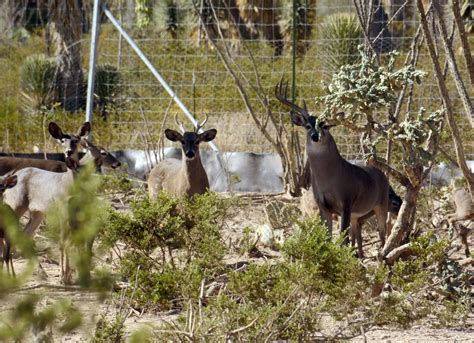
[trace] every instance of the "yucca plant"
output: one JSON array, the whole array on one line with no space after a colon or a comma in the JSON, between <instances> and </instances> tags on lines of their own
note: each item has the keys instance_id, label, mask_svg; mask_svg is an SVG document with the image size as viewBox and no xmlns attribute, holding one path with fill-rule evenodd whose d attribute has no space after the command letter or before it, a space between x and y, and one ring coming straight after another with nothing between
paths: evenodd
<instances>
[{"instance_id":1,"label":"yucca plant","mask_svg":"<svg viewBox=\"0 0 474 343\"><path fill-rule=\"evenodd\" d=\"M21 77L20 81L21 89L21 93L25 100L25 106L27 110L33 113L51 109L53 106L56 98L55 94L56 84L56 78L58 67L55 59L46 56L42 54L28 56L21 67Z\"/></svg>"},{"instance_id":2,"label":"yucca plant","mask_svg":"<svg viewBox=\"0 0 474 343\"><path fill-rule=\"evenodd\" d=\"M362 43L363 39L363 32L356 16L346 13L330 15L325 19L320 28L320 36L323 43L321 49L323 52L324 65L331 74L337 71L341 66L349 64L357 64L360 60L360 55L358 51L358 45Z\"/></svg>"},{"instance_id":3,"label":"yucca plant","mask_svg":"<svg viewBox=\"0 0 474 343\"><path fill-rule=\"evenodd\" d=\"M107 108L114 103L115 98L119 95L120 91L120 75L118 70L116 66L109 64L98 64L96 68L96 72L94 92L96 96L97 102L98 107L102 117L106 120L107 114Z\"/></svg>"}]
</instances>

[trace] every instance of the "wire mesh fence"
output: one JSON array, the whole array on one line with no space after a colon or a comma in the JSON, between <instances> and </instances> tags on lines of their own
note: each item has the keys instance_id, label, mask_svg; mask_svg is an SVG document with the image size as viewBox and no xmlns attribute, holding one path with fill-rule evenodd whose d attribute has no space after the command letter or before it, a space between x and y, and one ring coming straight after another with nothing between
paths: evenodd
<instances>
[{"instance_id":1,"label":"wire mesh fence","mask_svg":"<svg viewBox=\"0 0 474 343\"><path fill-rule=\"evenodd\" d=\"M187 107L199 118L209 115L207 126L219 129L215 144L223 151L273 152L273 148L257 128L229 70L223 63L218 50L225 48L232 57L231 69L239 71L249 87L248 102L256 112L265 111L252 87L260 82L268 94L273 109L283 115L281 120L289 120L272 95L275 84L282 78L291 81L293 60L295 54L296 100L300 102L305 99L310 110L317 115L324 109L313 100L324 93L324 83L328 83L341 64L357 61L359 54L357 47L364 39L356 15L356 10L351 0L296 0L296 17L293 16L293 2L288 0L177 0L153 1L116 0L106 3L115 17L139 46ZM173 101L135 53L106 18L102 15L98 49L94 125L105 129L95 137L107 143L110 149L142 149L159 140L163 127L173 127L175 114L190 127ZM54 146L44 144L44 131L39 129L48 118L55 118L66 125L78 124L83 112L51 116L47 110L41 115L32 115L25 111L20 86L9 84L26 56L12 56L5 51L0 58L3 64L10 65L13 75L0 75L1 91L4 98L3 149L29 150L33 144L53 150ZM375 9L369 33L382 62L388 58L387 53L392 50L399 51L398 64L402 64L418 27L415 1L389 0L382 1L374 0ZM412 106L406 110L416 113L420 107L435 111L442 106L428 53L423 47L419 55L418 67L429 72L421 87L416 87ZM336 140L343 155L349 158L359 158L359 137L343 129L335 129ZM465 147L470 159L474 158L473 140L469 136L469 126L465 124L465 114L452 80L448 80L460 126L467 136ZM87 69L91 5L83 8L82 36L75 44L82 46L82 68ZM35 38L36 52L51 52L46 31L45 37ZM445 6L447 23L452 21L449 6ZM461 64L461 72L466 75L466 66ZM210 43L209 37L216 41L217 47ZM85 89L84 84L77 84L76 88ZM440 44L439 54L445 53ZM293 47L293 33L297 39ZM293 20L297 25L293 32Z\"/></svg>"}]
</instances>

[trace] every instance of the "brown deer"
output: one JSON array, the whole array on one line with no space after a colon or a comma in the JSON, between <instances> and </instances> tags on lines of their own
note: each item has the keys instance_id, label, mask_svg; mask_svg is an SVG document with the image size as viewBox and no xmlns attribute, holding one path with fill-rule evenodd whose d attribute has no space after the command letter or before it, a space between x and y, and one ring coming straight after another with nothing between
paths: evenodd
<instances>
[{"instance_id":1,"label":"brown deer","mask_svg":"<svg viewBox=\"0 0 474 343\"><path fill-rule=\"evenodd\" d=\"M0 206L3 206L2 211L0 219L0 249L2 256L1 267L5 263L7 267L7 271L10 272L10 267L13 276L15 274L11 257L11 244L7 234L6 225L9 225L6 221L7 219L2 215L9 214L10 218L18 219L9 206L2 203ZM3 195L6 190L14 187L17 183L17 175L8 175L4 177L0 177L0 199L3 203ZM11 212L7 214L6 212Z\"/></svg>"},{"instance_id":2,"label":"brown deer","mask_svg":"<svg viewBox=\"0 0 474 343\"><path fill-rule=\"evenodd\" d=\"M457 231L465 250L464 250L466 257L470 257L470 252L467 239L469 234L471 230L469 227L462 224L461 221L474 220L474 205L470 194L468 190L463 188L454 188L452 192L452 196L456 211L454 213L448 214L447 219L450 224L453 225L456 230Z\"/></svg>"},{"instance_id":3,"label":"brown deer","mask_svg":"<svg viewBox=\"0 0 474 343\"><path fill-rule=\"evenodd\" d=\"M217 133L217 129L212 129L199 133L199 130L203 127L207 120L207 115L203 122L198 125L195 131L185 131L182 123L178 122L177 118L175 117L176 122L183 132L182 134L174 130L168 129L165 130L165 137L171 141L181 143L183 156L181 161L177 159L171 158L162 160L152 169L148 178L148 183L149 195L151 199L155 199L160 191L164 190L176 196L202 194L209 189L209 181L201 160L199 148L201 142L209 142L213 140Z\"/></svg>"},{"instance_id":4,"label":"brown deer","mask_svg":"<svg viewBox=\"0 0 474 343\"><path fill-rule=\"evenodd\" d=\"M67 167L65 163L61 161L51 160L45 160L29 158L3 157L0 157L0 175L4 175L13 170L18 170L29 167L37 168L54 172L67 172ZM77 162L79 158L79 149L80 145L88 134L90 133L91 127L90 123L86 122L82 125L77 134L67 134L63 133L60 127L55 122L50 122L48 129L51 135L63 146L66 156L75 158Z\"/></svg>"},{"instance_id":5,"label":"brown deer","mask_svg":"<svg viewBox=\"0 0 474 343\"><path fill-rule=\"evenodd\" d=\"M290 101L287 96L289 85L283 86L283 80L275 87L275 95L278 100L292 109L290 113L292 121L295 125L304 127L307 131L307 141L306 146L311 173L311 181L314 198L317 204L322 218L328 228L329 235L332 236L332 215L335 214L341 217L340 225L341 233L344 237L344 243L348 244L349 238L346 232L351 225L353 232L358 232L359 219L374 210L377 219L378 229L382 247L385 243L387 214L389 206L389 184L387 178L379 169L369 166L363 167L352 164L345 160L339 153L335 140L329 131L330 126L309 114L305 102L303 108ZM359 235L355 235L358 241L358 256L363 257L362 243L359 239Z\"/></svg>"}]
</instances>

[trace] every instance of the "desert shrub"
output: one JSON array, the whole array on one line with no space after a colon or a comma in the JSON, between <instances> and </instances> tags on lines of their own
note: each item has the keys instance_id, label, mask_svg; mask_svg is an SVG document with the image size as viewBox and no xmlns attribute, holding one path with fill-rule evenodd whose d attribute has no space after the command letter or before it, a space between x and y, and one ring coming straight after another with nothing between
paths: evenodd
<instances>
[{"instance_id":1,"label":"desert shrub","mask_svg":"<svg viewBox=\"0 0 474 343\"><path fill-rule=\"evenodd\" d=\"M126 245L125 252L121 257L119 267L122 275L133 283L136 279L139 286L135 294L135 300L139 306L147 305L162 308L168 308L179 304L181 299L185 299L198 292L202 280L211 278L219 271L223 270L222 259L226 250L221 238L220 229L228 213L230 201L220 198L214 193L209 192L203 195L197 195L191 198L174 198L162 192L154 202L146 198L135 201L131 204L131 213L124 213L112 210L109 216L108 225L101 235L103 243L112 247L119 241Z\"/></svg>"},{"instance_id":2,"label":"desert shrub","mask_svg":"<svg viewBox=\"0 0 474 343\"><path fill-rule=\"evenodd\" d=\"M341 239L333 243L328 237L326 228L317 220L313 219L298 223L294 234L282 246L283 257L279 260L249 265L245 268L229 272L227 281L216 296L206 298L206 306L202 307L197 297L187 304L185 313L174 323L165 325L162 330L156 330L156 338L160 340L175 340L190 337L200 340L217 340L254 341L285 339L299 341L322 339L332 340L357 335L361 330L368 331L377 324L395 327L409 327L419 320L430 316L444 322L449 318L458 323L469 314L470 302L466 300L466 291L457 299L452 295L447 298L434 300L430 289L442 289L440 276L447 246L445 241L436 239L432 234L423 235L414 241L415 258L397 262L391 269L382 263L365 266L355 256L352 248L340 245Z\"/></svg>"},{"instance_id":3,"label":"desert shrub","mask_svg":"<svg viewBox=\"0 0 474 343\"><path fill-rule=\"evenodd\" d=\"M41 54L33 55L26 58L21 67L20 81L21 89L21 93L24 97L27 110L34 112L42 111L51 109L53 107L55 100L55 91L57 68L58 68L57 63L54 59Z\"/></svg>"},{"instance_id":4,"label":"desert shrub","mask_svg":"<svg viewBox=\"0 0 474 343\"><path fill-rule=\"evenodd\" d=\"M105 119L107 115L109 109L117 105L117 97L118 99L120 94L121 88L121 80L120 73L116 66L109 64L98 64L96 68L95 84L94 88L94 92L97 97L97 99L100 115Z\"/></svg>"},{"instance_id":5,"label":"desert shrub","mask_svg":"<svg viewBox=\"0 0 474 343\"><path fill-rule=\"evenodd\" d=\"M344 13L327 16L324 20L320 29L320 36L323 41L322 51L325 51L325 58L324 65L329 69L330 73L336 72L341 66L349 64L357 64L360 60L360 56L358 52L358 45L362 43L363 33L358 20L356 16L349 14Z\"/></svg>"}]
</instances>

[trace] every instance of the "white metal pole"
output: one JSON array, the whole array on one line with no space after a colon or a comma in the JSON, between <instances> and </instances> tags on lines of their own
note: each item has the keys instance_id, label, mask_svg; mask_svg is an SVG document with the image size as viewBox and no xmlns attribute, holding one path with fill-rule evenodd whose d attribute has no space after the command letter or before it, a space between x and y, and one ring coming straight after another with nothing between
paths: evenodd
<instances>
[{"instance_id":1,"label":"white metal pole","mask_svg":"<svg viewBox=\"0 0 474 343\"><path fill-rule=\"evenodd\" d=\"M161 84L179 107L193 124L197 128L198 122L167 83L153 65L143 53L133 40L121 26L118 21L114 18L113 14L109 11L105 5L103 5L103 10L105 14L112 23L129 44L132 48L138 55L156 78ZM208 142L213 150L218 152L219 151L217 147L213 142Z\"/></svg>"},{"instance_id":2,"label":"white metal pole","mask_svg":"<svg viewBox=\"0 0 474 343\"><path fill-rule=\"evenodd\" d=\"M86 115L86 121L91 122L93 114L94 87L95 79L96 63L97 45L100 27L99 19L100 4L100 0L94 0L93 14L92 21L91 44L90 57L89 64L88 83L87 92Z\"/></svg>"}]
</instances>

